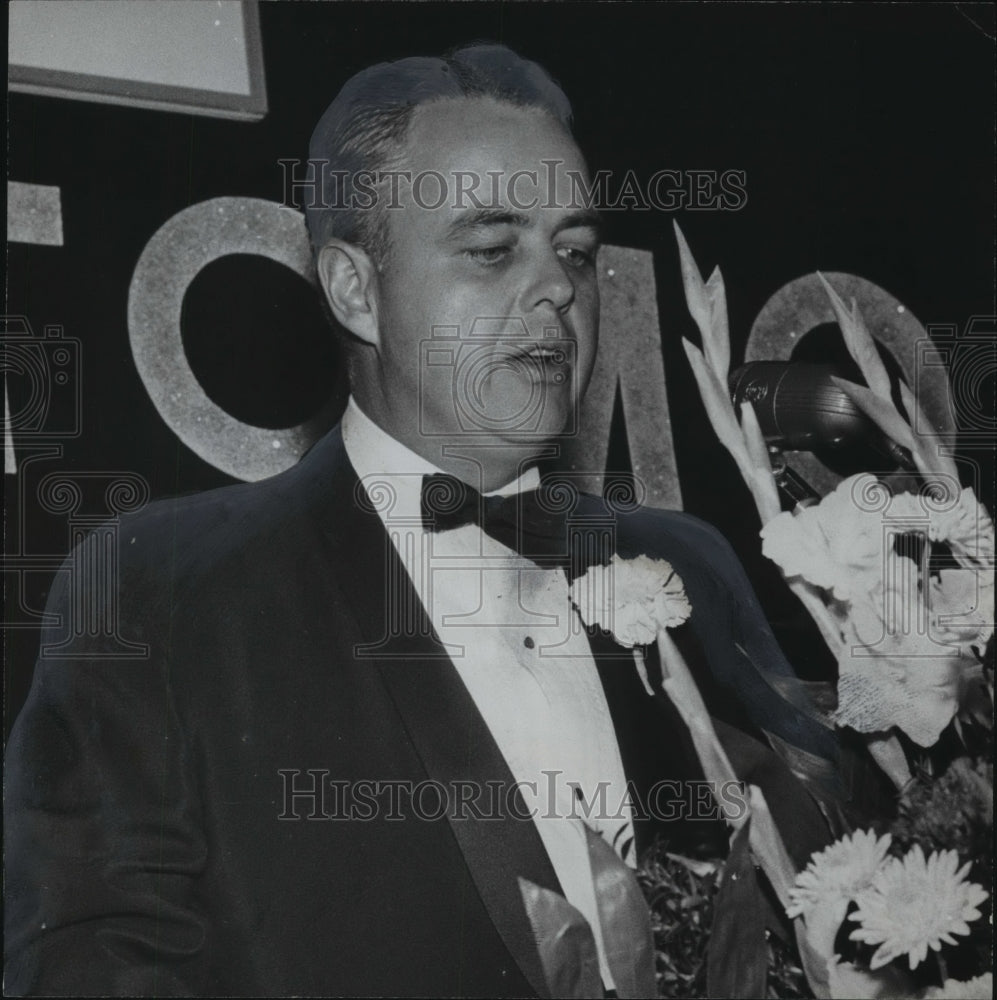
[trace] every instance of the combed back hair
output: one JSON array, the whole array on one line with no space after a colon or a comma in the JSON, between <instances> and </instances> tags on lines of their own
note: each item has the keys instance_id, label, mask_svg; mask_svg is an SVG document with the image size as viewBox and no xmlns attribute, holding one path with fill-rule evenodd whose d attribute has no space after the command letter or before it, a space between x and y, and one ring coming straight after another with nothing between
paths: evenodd
<instances>
[{"instance_id":1,"label":"combed back hair","mask_svg":"<svg viewBox=\"0 0 997 1000\"><path fill-rule=\"evenodd\" d=\"M353 180L361 173L375 174L399 168L413 111L419 105L450 98L487 96L518 107L538 108L550 114L570 132L572 107L562 90L543 68L499 44L477 44L459 48L443 58L413 57L377 64L351 77L319 120L311 138L309 153L318 193L305 208L313 248L316 253L333 237L361 246L380 267L389 253L387 226L382 196L369 208L371 183L368 178L365 192L358 192Z\"/></svg>"}]
</instances>

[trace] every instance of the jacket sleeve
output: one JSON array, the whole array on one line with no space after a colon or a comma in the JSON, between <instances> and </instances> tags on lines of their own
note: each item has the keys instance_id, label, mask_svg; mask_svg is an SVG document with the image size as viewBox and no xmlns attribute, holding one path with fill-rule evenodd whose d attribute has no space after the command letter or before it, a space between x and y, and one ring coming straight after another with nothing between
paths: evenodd
<instances>
[{"instance_id":1,"label":"jacket sleeve","mask_svg":"<svg viewBox=\"0 0 997 1000\"><path fill-rule=\"evenodd\" d=\"M208 854L190 753L170 689L169 606L158 602L151 581L168 570L147 561L139 574L123 571L118 635L108 634L105 608L88 605L97 596L79 587L97 538L93 536L79 547L56 576L47 608L56 623L44 631L30 695L16 722L7 748L5 817L6 835L6 993L21 995L182 995L200 993L208 929L197 904L196 885ZM145 653L121 659L121 638L147 646ZM140 622L157 621L155 631Z\"/></svg>"}]
</instances>

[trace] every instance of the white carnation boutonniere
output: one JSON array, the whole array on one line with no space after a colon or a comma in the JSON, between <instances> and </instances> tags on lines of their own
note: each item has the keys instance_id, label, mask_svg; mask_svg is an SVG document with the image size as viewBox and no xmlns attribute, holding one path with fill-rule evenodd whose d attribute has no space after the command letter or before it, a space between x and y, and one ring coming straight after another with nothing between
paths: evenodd
<instances>
[{"instance_id":1,"label":"white carnation boutonniere","mask_svg":"<svg viewBox=\"0 0 997 1000\"><path fill-rule=\"evenodd\" d=\"M639 674L649 695L654 693L648 678L643 647L655 641L662 630L680 625L688 619L692 610L680 578L667 561L642 555L627 560L615 555L608 564L593 565L570 585L570 598L584 625L600 628L611 633L618 644L632 650Z\"/></svg>"}]
</instances>

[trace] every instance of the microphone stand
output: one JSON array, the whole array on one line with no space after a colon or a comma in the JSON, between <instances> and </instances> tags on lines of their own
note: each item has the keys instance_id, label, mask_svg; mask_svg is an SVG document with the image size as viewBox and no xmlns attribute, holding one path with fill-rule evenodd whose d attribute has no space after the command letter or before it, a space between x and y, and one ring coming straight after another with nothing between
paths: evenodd
<instances>
[{"instance_id":1,"label":"microphone stand","mask_svg":"<svg viewBox=\"0 0 997 1000\"><path fill-rule=\"evenodd\" d=\"M769 445L769 453L772 466L773 478L783 500L788 502L790 509L795 510L799 508L811 506L820 502L821 496L809 483L787 463L783 452L777 446Z\"/></svg>"}]
</instances>

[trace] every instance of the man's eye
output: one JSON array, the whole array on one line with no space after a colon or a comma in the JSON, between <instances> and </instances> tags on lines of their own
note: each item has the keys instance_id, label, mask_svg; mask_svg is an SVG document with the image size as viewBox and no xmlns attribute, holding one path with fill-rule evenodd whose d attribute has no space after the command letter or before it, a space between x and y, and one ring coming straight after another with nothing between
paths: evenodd
<instances>
[{"instance_id":1,"label":"man's eye","mask_svg":"<svg viewBox=\"0 0 997 1000\"><path fill-rule=\"evenodd\" d=\"M597 249L589 250L577 247L566 246L558 248L557 254L571 266L576 267L583 267L592 266L595 261Z\"/></svg>"},{"instance_id":2,"label":"man's eye","mask_svg":"<svg viewBox=\"0 0 997 1000\"><path fill-rule=\"evenodd\" d=\"M486 264L494 264L500 262L510 251L510 247L503 245L478 248L470 248L465 251L471 259L479 263Z\"/></svg>"}]
</instances>

